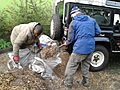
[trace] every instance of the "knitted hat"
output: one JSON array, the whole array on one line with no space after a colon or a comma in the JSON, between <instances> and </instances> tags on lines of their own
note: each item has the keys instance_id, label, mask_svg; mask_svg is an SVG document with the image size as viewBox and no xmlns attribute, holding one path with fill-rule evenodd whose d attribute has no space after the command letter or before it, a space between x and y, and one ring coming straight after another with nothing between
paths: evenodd
<instances>
[{"instance_id":1,"label":"knitted hat","mask_svg":"<svg viewBox=\"0 0 120 90\"><path fill-rule=\"evenodd\" d=\"M78 12L78 11L81 12L81 10L76 6L74 6L71 11L70 14L72 14Z\"/></svg>"},{"instance_id":2,"label":"knitted hat","mask_svg":"<svg viewBox=\"0 0 120 90\"><path fill-rule=\"evenodd\" d=\"M80 9L76 6L74 6L71 11L70 13L72 18L73 17L76 16L78 14L83 15L85 13L82 13L81 9Z\"/></svg>"}]
</instances>

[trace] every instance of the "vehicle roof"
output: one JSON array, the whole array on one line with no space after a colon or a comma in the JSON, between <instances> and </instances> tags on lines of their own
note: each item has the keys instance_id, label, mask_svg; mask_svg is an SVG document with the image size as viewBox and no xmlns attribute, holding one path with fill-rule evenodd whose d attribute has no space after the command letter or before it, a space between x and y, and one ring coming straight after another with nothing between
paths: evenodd
<instances>
[{"instance_id":1,"label":"vehicle roof","mask_svg":"<svg viewBox=\"0 0 120 90\"><path fill-rule=\"evenodd\" d=\"M120 3L120 2L117 2L117 4L116 4L116 2L109 1L107 0L56 0L56 4L57 3L61 1L64 1L64 3L68 3L71 2L75 3L88 4L92 5L101 6L107 7L120 9ZM107 1L109 4L108 6L106 3ZM117 5L118 3L119 5L119 6L115 6L113 5Z\"/></svg>"}]
</instances>

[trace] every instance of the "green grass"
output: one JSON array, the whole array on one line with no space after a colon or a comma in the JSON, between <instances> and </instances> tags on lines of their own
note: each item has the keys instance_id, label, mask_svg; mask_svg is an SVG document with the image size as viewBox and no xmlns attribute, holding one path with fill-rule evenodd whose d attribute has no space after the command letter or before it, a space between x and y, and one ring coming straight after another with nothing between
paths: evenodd
<instances>
[{"instance_id":1,"label":"green grass","mask_svg":"<svg viewBox=\"0 0 120 90\"><path fill-rule=\"evenodd\" d=\"M9 5L10 5L13 0L0 0L0 10L2 10L8 6Z\"/></svg>"}]
</instances>

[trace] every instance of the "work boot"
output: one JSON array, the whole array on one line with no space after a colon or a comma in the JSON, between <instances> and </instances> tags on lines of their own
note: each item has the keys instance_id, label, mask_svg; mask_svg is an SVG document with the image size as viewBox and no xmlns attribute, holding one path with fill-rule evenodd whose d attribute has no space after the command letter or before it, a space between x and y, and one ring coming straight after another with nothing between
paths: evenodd
<instances>
[{"instance_id":1,"label":"work boot","mask_svg":"<svg viewBox=\"0 0 120 90\"><path fill-rule=\"evenodd\" d=\"M89 78L83 76L83 78L81 82L82 85L86 87L89 87L90 86L89 82Z\"/></svg>"},{"instance_id":2,"label":"work boot","mask_svg":"<svg viewBox=\"0 0 120 90\"><path fill-rule=\"evenodd\" d=\"M83 79L81 81L77 81L78 83L84 85L82 86L89 87L90 86L89 81L89 79L88 78L83 76Z\"/></svg>"}]
</instances>

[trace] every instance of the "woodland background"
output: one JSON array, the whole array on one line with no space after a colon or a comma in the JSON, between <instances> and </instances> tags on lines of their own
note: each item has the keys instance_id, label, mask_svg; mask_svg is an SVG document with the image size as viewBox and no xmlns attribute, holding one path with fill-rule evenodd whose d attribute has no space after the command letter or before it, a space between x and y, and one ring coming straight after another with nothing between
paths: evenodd
<instances>
[{"instance_id":1,"label":"woodland background","mask_svg":"<svg viewBox=\"0 0 120 90\"><path fill-rule=\"evenodd\" d=\"M52 16L52 0L0 0L1 4L0 2L0 49L6 48L10 46L11 46L10 40L9 38L12 30L14 26L18 25L19 24L27 23L32 22L39 22L43 25L44 31L44 33L49 34L50 21Z\"/></svg>"}]
</instances>

